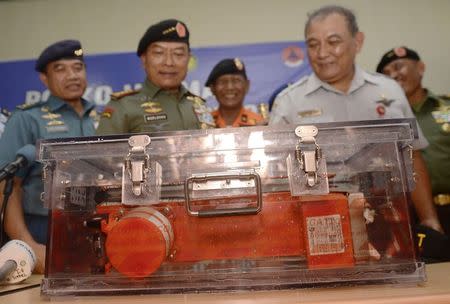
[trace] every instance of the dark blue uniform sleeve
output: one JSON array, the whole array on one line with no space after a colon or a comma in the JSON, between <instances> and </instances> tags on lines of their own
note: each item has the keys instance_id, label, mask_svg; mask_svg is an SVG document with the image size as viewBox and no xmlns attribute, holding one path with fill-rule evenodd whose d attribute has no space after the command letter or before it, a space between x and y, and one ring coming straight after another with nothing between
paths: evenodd
<instances>
[{"instance_id":1,"label":"dark blue uniform sleeve","mask_svg":"<svg viewBox=\"0 0 450 304\"><path fill-rule=\"evenodd\" d=\"M37 131L34 123L34 119L24 111L16 111L9 119L6 124L4 131L0 139L0 169L8 163L14 161L18 150L27 144L36 145L36 139L35 135ZM20 169L16 175L23 177L25 171Z\"/></svg>"}]
</instances>

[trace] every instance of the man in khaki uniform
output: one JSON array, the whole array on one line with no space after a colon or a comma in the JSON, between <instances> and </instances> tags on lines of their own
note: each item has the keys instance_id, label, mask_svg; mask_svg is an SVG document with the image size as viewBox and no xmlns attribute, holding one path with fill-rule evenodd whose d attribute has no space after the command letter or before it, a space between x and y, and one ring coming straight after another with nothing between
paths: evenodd
<instances>
[{"instance_id":1,"label":"man in khaki uniform","mask_svg":"<svg viewBox=\"0 0 450 304\"><path fill-rule=\"evenodd\" d=\"M214 122L202 99L188 91L182 84L187 72L190 55L189 38L189 31L183 22L173 19L169 19L150 26L141 39L138 46L137 54L140 58L147 76L141 89L115 93L111 95L111 100L105 108L101 116L97 134L109 134L132 133L205 128L214 127Z\"/></svg>"},{"instance_id":2,"label":"man in khaki uniform","mask_svg":"<svg viewBox=\"0 0 450 304\"><path fill-rule=\"evenodd\" d=\"M430 174L432 187L433 199L437 209L440 221L447 235L450 235L450 162L449 158L450 152L450 100L445 96L436 96L429 90L423 87L422 80L425 70L425 64L414 50L404 47L397 47L384 54L377 67L377 72L382 73L391 77L398 82L404 91L419 124L425 136L429 142L429 146L422 151L423 156Z\"/></svg>"}]
</instances>

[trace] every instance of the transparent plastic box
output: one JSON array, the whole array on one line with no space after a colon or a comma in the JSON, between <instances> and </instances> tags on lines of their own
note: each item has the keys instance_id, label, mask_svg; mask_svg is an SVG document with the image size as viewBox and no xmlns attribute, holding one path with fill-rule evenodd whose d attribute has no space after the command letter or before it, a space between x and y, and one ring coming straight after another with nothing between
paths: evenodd
<instances>
[{"instance_id":1,"label":"transparent plastic box","mask_svg":"<svg viewBox=\"0 0 450 304\"><path fill-rule=\"evenodd\" d=\"M40 160L44 163L45 204L49 209L49 238L46 257L46 269L41 291L44 296L235 291L241 290L280 289L342 284L412 283L425 281L425 266L417 257L408 213L410 192L414 186L412 163L412 143L417 133L415 120L403 119L294 126L233 128L97 137L44 140L39 145Z\"/></svg>"}]
</instances>

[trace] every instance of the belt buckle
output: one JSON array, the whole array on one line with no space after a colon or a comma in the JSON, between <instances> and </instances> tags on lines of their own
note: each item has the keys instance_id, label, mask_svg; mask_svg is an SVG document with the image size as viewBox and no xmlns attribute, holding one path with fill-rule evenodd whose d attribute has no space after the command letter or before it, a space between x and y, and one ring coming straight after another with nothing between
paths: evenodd
<instances>
[{"instance_id":1,"label":"belt buckle","mask_svg":"<svg viewBox=\"0 0 450 304\"><path fill-rule=\"evenodd\" d=\"M441 194L434 196L434 198L433 199L435 204L439 206L444 206L450 204L450 194Z\"/></svg>"}]
</instances>

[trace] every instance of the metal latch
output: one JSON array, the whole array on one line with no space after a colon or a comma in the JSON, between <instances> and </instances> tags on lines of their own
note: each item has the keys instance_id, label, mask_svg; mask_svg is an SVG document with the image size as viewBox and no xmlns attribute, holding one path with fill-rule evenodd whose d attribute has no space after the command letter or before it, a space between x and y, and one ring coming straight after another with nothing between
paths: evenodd
<instances>
[{"instance_id":1,"label":"metal latch","mask_svg":"<svg viewBox=\"0 0 450 304\"><path fill-rule=\"evenodd\" d=\"M318 181L317 174L319 165L319 161L322 157L322 153L320 147L316 142L315 137L318 133L317 127L313 126L298 126L295 130L295 134L300 138L296 146L295 157L299 163L300 167L305 173L307 184L309 187L313 187Z\"/></svg>"},{"instance_id":2,"label":"metal latch","mask_svg":"<svg viewBox=\"0 0 450 304\"><path fill-rule=\"evenodd\" d=\"M149 172L150 168L150 160L146 150L146 147L150 144L151 140L149 136L145 135L136 135L130 137L128 141L130 147L129 152L125 160L125 169L128 173L132 184L132 190L133 194L137 196L141 195L142 191L142 186L148 177Z\"/></svg>"}]
</instances>

